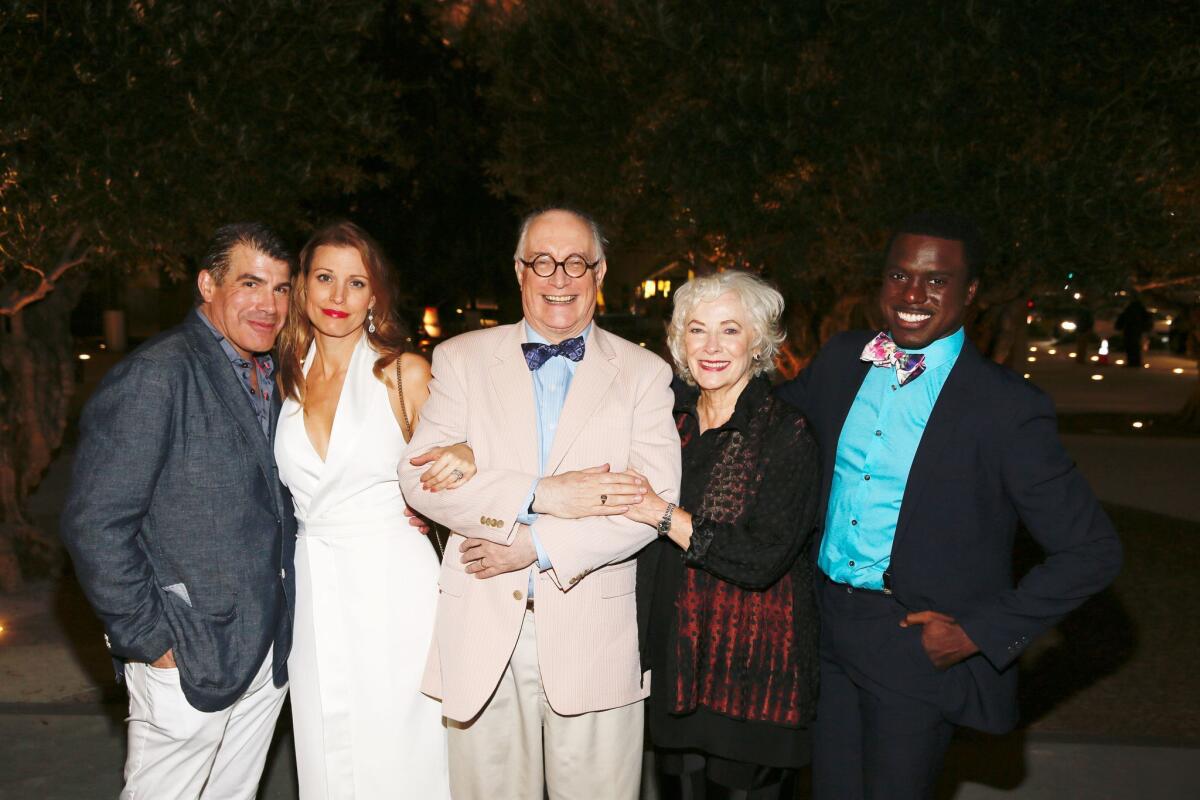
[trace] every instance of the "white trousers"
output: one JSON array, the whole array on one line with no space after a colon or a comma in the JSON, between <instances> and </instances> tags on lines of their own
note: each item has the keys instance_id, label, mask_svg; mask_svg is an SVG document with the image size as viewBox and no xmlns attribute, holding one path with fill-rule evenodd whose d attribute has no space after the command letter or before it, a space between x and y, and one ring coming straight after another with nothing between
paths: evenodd
<instances>
[{"instance_id":1,"label":"white trousers","mask_svg":"<svg viewBox=\"0 0 1200 800\"><path fill-rule=\"evenodd\" d=\"M518 641L497 689L478 717L468 723L447 722L451 795L457 800L543 800L543 789L551 800L637 800L641 776L643 733L643 701L613 709L568 716L557 714L547 702L540 677L533 612L527 610Z\"/></svg>"},{"instance_id":2,"label":"white trousers","mask_svg":"<svg viewBox=\"0 0 1200 800\"><path fill-rule=\"evenodd\" d=\"M270 651L245 694L228 708L214 713L198 711L188 703L181 689L178 669L158 669L143 663L126 663L125 677L130 698L128 725L128 752L124 772L125 784L120 800L252 800L256 795L266 756L288 687L275 688L272 678L272 655Z\"/></svg>"}]
</instances>

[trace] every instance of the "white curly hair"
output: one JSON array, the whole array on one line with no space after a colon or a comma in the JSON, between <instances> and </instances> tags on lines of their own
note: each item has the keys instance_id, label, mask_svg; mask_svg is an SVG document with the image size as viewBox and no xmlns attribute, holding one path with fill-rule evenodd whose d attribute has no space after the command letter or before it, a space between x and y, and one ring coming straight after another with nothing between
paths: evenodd
<instances>
[{"instance_id":1,"label":"white curly hair","mask_svg":"<svg viewBox=\"0 0 1200 800\"><path fill-rule=\"evenodd\" d=\"M749 316L748 322L753 331L750 349L754 357L751 362L751 375L755 376L774 370L774 358L786 336L781 324L784 301L780 292L758 276L739 270L728 270L695 278L679 287L674 294L674 309L668 329L667 343L673 359L677 375L691 386L696 384L688 366L684 341L686 325L697 305L702 302L711 302L727 292L738 296Z\"/></svg>"}]
</instances>

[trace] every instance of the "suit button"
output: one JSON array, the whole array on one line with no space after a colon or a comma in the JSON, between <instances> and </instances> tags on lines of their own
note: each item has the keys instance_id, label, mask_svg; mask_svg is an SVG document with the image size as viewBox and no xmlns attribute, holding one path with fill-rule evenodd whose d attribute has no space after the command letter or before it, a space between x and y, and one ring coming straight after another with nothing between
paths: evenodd
<instances>
[{"instance_id":1,"label":"suit button","mask_svg":"<svg viewBox=\"0 0 1200 800\"><path fill-rule=\"evenodd\" d=\"M487 523L487 519L485 516L481 516L480 519L480 524L482 525L486 525Z\"/></svg>"},{"instance_id":2,"label":"suit button","mask_svg":"<svg viewBox=\"0 0 1200 800\"><path fill-rule=\"evenodd\" d=\"M496 527L499 528L503 528L505 524L503 520L499 520L497 521L496 522Z\"/></svg>"},{"instance_id":3,"label":"suit button","mask_svg":"<svg viewBox=\"0 0 1200 800\"><path fill-rule=\"evenodd\" d=\"M518 590L514 590L512 594L513 598L518 601L523 600L523 593Z\"/></svg>"},{"instance_id":4,"label":"suit button","mask_svg":"<svg viewBox=\"0 0 1200 800\"><path fill-rule=\"evenodd\" d=\"M573 585L577 584L580 579L580 576L573 576L569 581L569 585Z\"/></svg>"}]
</instances>

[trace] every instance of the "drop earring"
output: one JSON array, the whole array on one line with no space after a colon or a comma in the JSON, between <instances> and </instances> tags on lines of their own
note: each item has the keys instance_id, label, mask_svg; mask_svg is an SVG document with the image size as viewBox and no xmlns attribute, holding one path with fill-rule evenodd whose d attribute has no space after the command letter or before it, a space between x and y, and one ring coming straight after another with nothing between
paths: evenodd
<instances>
[{"instance_id":1,"label":"drop earring","mask_svg":"<svg viewBox=\"0 0 1200 800\"><path fill-rule=\"evenodd\" d=\"M368 312L368 333L373 334L375 333L377 329L374 320L373 313L373 309L369 309Z\"/></svg>"}]
</instances>

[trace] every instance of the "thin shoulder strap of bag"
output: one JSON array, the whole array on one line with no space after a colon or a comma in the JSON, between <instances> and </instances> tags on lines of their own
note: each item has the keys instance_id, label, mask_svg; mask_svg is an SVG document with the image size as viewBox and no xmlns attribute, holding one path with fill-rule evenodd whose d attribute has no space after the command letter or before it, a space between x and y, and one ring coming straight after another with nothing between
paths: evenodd
<instances>
[{"instance_id":1,"label":"thin shoulder strap of bag","mask_svg":"<svg viewBox=\"0 0 1200 800\"><path fill-rule=\"evenodd\" d=\"M412 426L407 412L403 389L402 385L400 359L398 357L395 363L396 380L399 400L401 409L406 441L412 439Z\"/></svg>"}]
</instances>

